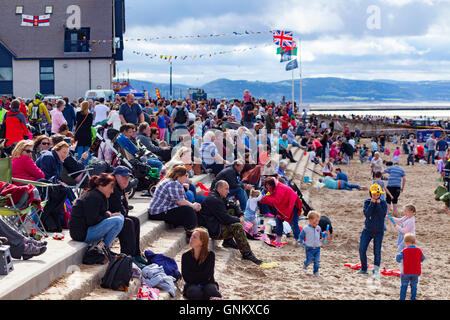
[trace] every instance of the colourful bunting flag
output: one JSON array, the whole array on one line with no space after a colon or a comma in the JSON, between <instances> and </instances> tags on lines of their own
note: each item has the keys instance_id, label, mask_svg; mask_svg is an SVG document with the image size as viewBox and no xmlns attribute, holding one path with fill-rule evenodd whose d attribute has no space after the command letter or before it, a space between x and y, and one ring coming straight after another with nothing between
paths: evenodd
<instances>
[{"instance_id":1,"label":"colourful bunting flag","mask_svg":"<svg viewBox=\"0 0 450 320\"><path fill-rule=\"evenodd\" d=\"M290 51L292 56L297 56L297 47L292 49L293 48L284 48L284 49L280 47L278 47L277 50L277 54L279 54L286 53Z\"/></svg>"}]
</instances>

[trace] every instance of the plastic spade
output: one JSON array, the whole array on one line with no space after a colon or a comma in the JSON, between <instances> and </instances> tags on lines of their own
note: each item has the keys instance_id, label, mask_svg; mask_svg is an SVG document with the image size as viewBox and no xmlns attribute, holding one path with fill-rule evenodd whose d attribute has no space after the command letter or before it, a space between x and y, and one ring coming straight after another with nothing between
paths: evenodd
<instances>
[{"instance_id":1,"label":"plastic spade","mask_svg":"<svg viewBox=\"0 0 450 320\"><path fill-rule=\"evenodd\" d=\"M394 225L395 225L395 223L392 217L390 216L392 215L387 214L387 215Z\"/></svg>"},{"instance_id":2,"label":"plastic spade","mask_svg":"<svg viewBox=\"0 0 450 320\"><path fill-rule=\"evenodd\" d=\"M325 234L324 243L325 245L327 240L327 235L329 234ZM329 230L330 225L328 223L327 225L326 232L330 231Z\"/></svg>"}]
</instances>

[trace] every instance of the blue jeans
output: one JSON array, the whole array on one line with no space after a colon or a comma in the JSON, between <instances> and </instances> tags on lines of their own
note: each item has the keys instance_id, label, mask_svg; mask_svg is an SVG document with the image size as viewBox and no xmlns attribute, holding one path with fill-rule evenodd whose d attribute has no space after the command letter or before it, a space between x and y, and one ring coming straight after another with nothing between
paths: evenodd
<instances>
[{"instance_id":1,"label":"blue jeans","mask_svg":"<svg viewBox=\"0 0 450 320\"><path fill-rule=\"evenodd\" d=\"M364 229L361 234L359 248L359 252L362 269L362 271L367 271L367 256L366 252L370 242L373 238L374 242L373 244L374 256L374 265L379 267L381 262L381 251L382 243L384 232L374 233Z\"/></svg>"},{"instance_id":2,"label":"blue jeans","mask_svg":"<svg viewBox=\"0 0 450 320\"><path fill-rule=\"evenodd\" d=\"M429 150L428 152L427 163L430 164L430 157L432 161L432 164L435 164L435 150Z\"/></svg>"},{"instance_id":3,"label":"blue jeans","mask_svg":"<svg viewBox=\"0 0 450 320\"><path fill-rule=\"evenodd\" d=\"M245 211L248 199L248 197L246 193L243 188L239 187L238 188L230 190L229 193L228 197L231 197L236 196L239 201L242 212L244 212Z\"/></svg>"},{"instance_id":4,"label":"blue jeans","mask_svg":"<svg viewBox=\"0 0 450 320\"><path fill-rule=\"evenodd\" d=\"M411 287L411 300L416 300L417 291L417 287L419 275L406 275L402 274L401 277L401 285L400 296L400 300L405 300L408 287L409 283Z\"/></svg>"},{"instance_id":5,"label":"blue jeans","mask_svg":"<svg viewBox=\"0 0 450 320\"><path fill-rule=\"evenodd\" d=\"M320 247L315 248L311 247L306 247L305 250L306 255L306 259L304 262L304 268L306 268L312 263L314 263L313 268L313 272L314 274L318 273L319 269L320 261Z\"/></svg>"},{"instance_id":6,"label":"blue jeans","mask_svg":"<svg viewBox=\"0 0 450 320\"><path fill-rule=\"evenodd\" d=\"M298 210L295 206L293 212L294 216L290 224L291 227L293 231L294 237L297 242L298 239L300 234L300 230L298 224L299 219L298 214ZM281 237L283 234L283 220L276 216L275 220L276 222L276 231L277 237Z\"/></svg>"},{"instance_id":7,"label":"blue jeans","mask_svg":"<svg viewBox=\"0 0 450 320\"><path fill-rule=\"evenodd\" d=\"M349 184L348 182L341 180L341 182L340 189L345 190L353 191L351 190L354 189L358 189L359 191L360 187L361 186L357 185Z\"/></svg>"},{"instance_id":8,"label":"blue jeans","mask_svg":"<svg viewBox=\"0 0 450 320\"><path fill-rule=\"evenodd\" d=\"M159 159L155 158L152 158L147 160L148 165L153 168L158 168L159 172L161 172L163 165L161 161Z\"/></svg>"},{"instance_id":9,"label":"blue jeans","mask_svg":"<svg viewBox=\"0 0 450 320\"><path fill-rule=\"evenodd\" d=\"M189 184L189 189L190 190L186 191L187 200L192 203L196 202L201 204L206 197L202 195L197 195L196 189L194 185L193 184Z\"/></svg>"},{"instance_id":10,"label":"blue jeans","mask_svg":"<svg viewBox=\"0 0 450 320\"><path fill-rule=\"evenodd\" d=\"M300 147L299 143L297 141L293 140L292 142L292 146L296 147Z\"/></svg>"},{"instance_id":11,"label":"blue jeans","mask_svg":"<svg viewBox=\"0 0 450 320\"><path fill-rule=\"evenodd\" d=\"M118 235L121 231L124 223L124 217L121 213L120 215L112 217L105 219L96 225L92 226L88 228L87 235L85 241L83 241L87 243L97 241L103 239L107 247L109 248L114 240Z\"/></svg>"}]
</instances>

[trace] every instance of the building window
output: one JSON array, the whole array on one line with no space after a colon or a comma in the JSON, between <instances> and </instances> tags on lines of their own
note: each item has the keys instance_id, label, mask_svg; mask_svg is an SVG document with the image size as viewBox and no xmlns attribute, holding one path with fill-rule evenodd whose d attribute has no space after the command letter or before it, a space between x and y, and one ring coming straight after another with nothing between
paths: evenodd
<instances>
[{"instance_id":1,"label":"building window","mask_svg":"<svg viewBox=\"0 0 450 320\"><path fill-rule=\"evenodd\" d=\"M65 52L90 52L90 43L89 45L90 37L90 28L82 28L78 29L66 29L65 34Z\"/></svg>"},{"instance_id":2,"label":"building window","mask_svg":"<svg viewBox=\"0 0 450 320\"><path fill-rule=\"evenodd\" d=\"M40 67L40 80L54 80L54 67Z\"/></svg>"},{"instance_id":3,"label":"building window","mask_svg":"<svg viewBox=\"0 0 450 320\"><path fill-rule=\"evenodd\" d=\"M0 67L0 81L12 81L13 79L13 72L11 67Z\"/></svg>"},{"instance_id":4,"label":"building window","mask_svg":"<svg viewBox=\"0 0 450 320\"><path fill-rule=\"evenodd\" d=\"M19 15L23 14L23 8L25 7L21 6L16 6L16 14Z\"/></svg>"},{"instance_id":5,"label":"building window","mask_svg":"<svg viewBox=\"0 0 450 320\"><path fill-rule=\"evenodd\" d=\"M54 94L54 61L52 60L40 60L40 92L43 94Z\"/></svg>"},{"instance_id":6,"label":"building window","mask_svg":"<svg viewBox=\"0 0 450 320\"><path fill-rule=\"evenodd\" d=\"M49 5L51 6L46 6L45 9L45 14L52 14L53 12L53 6Z\"/></svg>"}]
</instances>

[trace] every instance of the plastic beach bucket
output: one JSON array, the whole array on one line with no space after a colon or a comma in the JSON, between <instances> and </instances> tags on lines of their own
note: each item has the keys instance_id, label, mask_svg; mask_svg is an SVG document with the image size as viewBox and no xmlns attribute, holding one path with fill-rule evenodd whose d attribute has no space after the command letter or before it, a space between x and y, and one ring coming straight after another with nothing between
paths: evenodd
<instances>
[{"instance_id":1,"label":"plastic beach bucket","mask_svg":"<svg viewBox=\"0 0 450 320\"><path fill-rule=\"evenodd\" d=\"M310 177L308 176L304 176L304 179L305 183L310 183Z\"/></svg>"}]
</instances>

